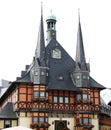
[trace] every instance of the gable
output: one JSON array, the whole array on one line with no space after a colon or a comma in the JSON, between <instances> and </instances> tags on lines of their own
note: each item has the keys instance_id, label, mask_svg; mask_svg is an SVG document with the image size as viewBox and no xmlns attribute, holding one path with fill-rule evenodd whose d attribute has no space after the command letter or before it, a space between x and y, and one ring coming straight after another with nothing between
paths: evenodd
<instances>
[{"instance_id":1,"label":"gable","mask_svg":"<svg viewBox=\"0 0 111 130\"><path fill-rule=\"evenodd\" d=\"M52 39L49 43L46 48L46 54L47 62L49 69L49 80L48 89L60 90L64 90L75 91L76 89L71 79L70 75L73 70L75 66L75 62L74 61L64 49L56 40L57 39Z\"/></svg>"}]
</instances>

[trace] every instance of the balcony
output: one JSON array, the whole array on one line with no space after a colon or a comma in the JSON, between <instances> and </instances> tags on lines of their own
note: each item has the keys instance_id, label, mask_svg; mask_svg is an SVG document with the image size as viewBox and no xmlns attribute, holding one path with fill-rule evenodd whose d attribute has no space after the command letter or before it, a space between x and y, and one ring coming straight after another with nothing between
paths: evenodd
<instances>
[{"instance_id":1,"label":"balcony","mask_svg":"<svg viewBox=\"0 0 111 130\"><path fill-rule=\"evenodd\" d=\"M49 102L48 98L42 97L37 97L39 98L35 98L34 97L33 102L42 103L40 102L48 103Z\"/></svg>"},{"instance_id":2,"label":"balcony","mask_svg":"<svg viewBox=\"0 0 111 130\"><path fill-rule=\"evenodd\" d=\"M94 128L94 125L92 124L81 124L80 123L76 124L77 127L81 127L85 129L89 129Z\"/></svg>"},{"instance_id":3,"label":"balcony","mask_svg":"<svg viewBox=\"0 0 111 130\"><path fill-rule=\"evenodd\" d=\"M49 123L45 122L38 122L37 123L33 123L29 126L33 129L36 128L47 128L51 125Z\"/></svg>"},{"instance_id":4,"label":"balcony","mask_svg":"<svg viewBox=\"0 0 111 130\"><path fill-rule=\"evenodd\" d=\"M92 104L92 102L90 100L86 99L80 99L76 101L76 103L81 104Z\"/></svg>"},{"instance_id":5,"label":"balcony","mask_svg":"<svg viewBox=\"0 0 111 130\"><path fill-rule=\"evenodd\" d=\"M75 108L74 105L75 104L60 104L50 103L48 106L49 111L55 111L64 112L68 111L69 113L73 113Z\"/></svg>"},{"instance_id":6,"label":"balcony","mask_svg":"<svg viewBox=\"0 0 111 130\"><path fill-rule=\"evenodd\" d=\"M105 114L111 117L111 106L105 104L101 104L100 107L101 113Z\"/></svg>"}]
</instances>

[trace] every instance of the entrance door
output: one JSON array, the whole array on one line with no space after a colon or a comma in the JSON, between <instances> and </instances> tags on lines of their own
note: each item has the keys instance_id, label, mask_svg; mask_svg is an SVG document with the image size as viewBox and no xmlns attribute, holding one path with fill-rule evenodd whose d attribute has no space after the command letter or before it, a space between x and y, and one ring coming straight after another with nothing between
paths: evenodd
<instances>
[{"instance_id":1,"label":"entrance door","mask_svg":"<svg viewBox=\"0 0 111 130\"><path fill-rule=\"evenodd\" d=\"M11 127L11 120L5 120L4 123L4 128L8 128Z\"/></svg>"},{"instance_id":2,"label":"entrance door","mask_svg":"<svg viewBox=\"0 0 111 130\"><path fill-rule=\"evenodd\" d=\"M67 130L67 121L55 121L55 130Z\"/></svg>"}]
</instances>

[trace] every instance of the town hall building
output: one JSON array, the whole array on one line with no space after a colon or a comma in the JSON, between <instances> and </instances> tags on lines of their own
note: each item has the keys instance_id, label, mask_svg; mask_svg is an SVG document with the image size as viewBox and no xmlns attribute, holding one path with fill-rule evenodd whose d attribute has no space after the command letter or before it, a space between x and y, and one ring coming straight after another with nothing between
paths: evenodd
<instances>
[{"instance_id":1,"label":"town hall building","mask_svg":"<svg viewBox=\"0 0 111 130\"><path fill-rule=\"evenodd\" d=\"M5 92L0 99L0 128L6 128L20 125L31 128L35 130L111 130L111 107L103 103L100 96L100 91L106 88L98 83L94 78L90 76L90 64L86 62L86 60L83 42L81 24L80 17L78 23L77 42L76 51L76 60L72 59L71 57L57 40L56 37L56 17L52 14L46 19L47 27L47 46L45 46L44 33L43 11L41 6L41 14L39 30L38 36L37 45L33 59L31 64L26 66L25 70L21 72L21 77L17 77L16 81L9 84L8 88Z\"/></svg>"}]
</instances>

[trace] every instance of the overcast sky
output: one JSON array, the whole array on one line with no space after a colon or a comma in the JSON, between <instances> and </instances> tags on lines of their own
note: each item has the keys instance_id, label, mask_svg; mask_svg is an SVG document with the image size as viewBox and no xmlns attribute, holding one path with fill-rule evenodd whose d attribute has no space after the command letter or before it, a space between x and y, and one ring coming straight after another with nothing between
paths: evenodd
<instances>
[{"instance_id":1,"label":"overcast sky","mask_svg":"<svg viewBox=\"0 0 111 130\"><path fill-rule=\"evenodd\" d=\"M49 14L51 9L54 15L56 16L57 20L56 28L57 32L57 40L70 55L75 60L75 53L77 37L78 19L78 7L80 10L80 15L82 30L84 46L85 50L85 54L87 62L90 62L90 68L91 70L90 75L98 82L106 87L111 87L111 58L111 9L110 0L42 0L43 4L44 24L45 38L46 40L46 19ZM18 78L22 70L24 70L26 64L31 64L35 52L37 41L37 36L39 27L40 15L41 0L0 0L0 62L0 79L5 79L11 81L15 81L17 76Z\"/></svg>"}]
</instances>

